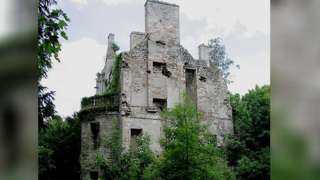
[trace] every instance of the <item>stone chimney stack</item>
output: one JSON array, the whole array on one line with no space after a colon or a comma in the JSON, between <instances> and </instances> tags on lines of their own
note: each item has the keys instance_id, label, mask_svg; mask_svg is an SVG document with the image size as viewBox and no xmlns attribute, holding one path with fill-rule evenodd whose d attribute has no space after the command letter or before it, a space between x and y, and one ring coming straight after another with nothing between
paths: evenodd
<instances>
[{"instance_id":1,"label":"stone chimney stack","mask_svg":"<svg viewBox=\"0 0 320 180\"><path fill-rule=\"evenodd\" d=\"M155 41L153 42L160 41L162 42L162 44L171 45L175 45L180 43L180 32L179 25L180 27L179 16L179 6L174 4L169 3L156 0L147 0L145 4L145 32L150 35L150 40Z\"/></svg>"},{"instance_id":2,"label":"stone chimney stack","mask_svg":"<svg viewBox=\"0 0 320 180\"><path fill-rule=\"evenodd\" d=\"M198 46L199 56L199 60L203 60L206 61L207 65L209 65L209 54L210 50L209 47L204 44L202 44Z\"/></svg>"},{"instance_id":3,"label":"stone chimney stack","mask_svg":"<svg viewBox=\"0 0 320 180\"><path fill-rule=\"evenodd\" d=\"M106 61L110 59L113 59L113 57L115 53L113 49L113 45L115 41L115 35L112 33L111 32L108 36L108 46L106 58Z\"/></svg>"}]
</instances>

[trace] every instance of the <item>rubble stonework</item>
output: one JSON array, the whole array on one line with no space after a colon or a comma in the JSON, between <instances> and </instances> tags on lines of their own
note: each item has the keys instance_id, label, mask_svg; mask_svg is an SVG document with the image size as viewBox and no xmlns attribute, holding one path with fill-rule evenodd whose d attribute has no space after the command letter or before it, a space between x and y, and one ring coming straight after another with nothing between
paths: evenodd
<instances>
[{"instance_id":1,"label":"rubble stonework","mask_svg":"<svg viewBox=\"0 0 320 180\"><path fill-rule=\"evenodd\" d=\"M224 135L233 132L232 114L227 86L219 70L209 63L209 51L205 45L199 45L199 59L194 59L190 53L180 44L179 9L177 5L155 0L147 0L145 4L145 32L133 32L130 36L130 51L122 53L122 62L120 74L120 93L112 96L114 105L110 105L109 95L103 95L107 88L112 78L112 67L114 60L114 50L110 47L114 42L114 34L109 35L108 42L108 48L105 66L102 71L97 76L97 97L92 98L90 102L92 106L81 107L83 112L90 108L95 111L82 117L81 163L82 179L92 179L99 172L95 167L95 156L98 151L107 157L108 153L108 148L100 144L101 138L109 136L112 130L112 124L116 121L122 133L122 144L125 149L129 149L132 134L130 132L148 134L151 141L150 148L156 153L161 153L160 140L161 134L162 120L159 113L166 108L173 108L175 104L181 100L182 94L186 92L196 104L198 109L203 115L203 122L208 124L210 132L216 135L218 145L223 144L223 139ZM101 107L101 101L106 103Z\"/></svg>"}]
</instances>

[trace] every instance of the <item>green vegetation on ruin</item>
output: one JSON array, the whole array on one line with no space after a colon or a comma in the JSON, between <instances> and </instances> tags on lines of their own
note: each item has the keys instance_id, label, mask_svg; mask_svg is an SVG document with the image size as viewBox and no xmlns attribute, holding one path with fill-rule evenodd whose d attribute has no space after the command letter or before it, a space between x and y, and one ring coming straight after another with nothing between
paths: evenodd
<instances>
[{"instance_id":1,"label":"green vegetation on ruin","mask_svg":"<svg viewBox=\"0 0 320 180\"><path fill-rule=\"evenodd\" d=\"M81 107L82 111L90 111L90 109L94 109L99 108L103 110L107 110L114 111L118 110L119 95L121 90L120 79L121 68L122 58L122 53L115 55L115 60L112 67L111 81L106 90L104 94L100 95L96 95L89 97L83 97L81 103Z\"/></svg>"},{"instance_id":2,"label":"green vegetation on ruin","mask_svg":"<svg viewBox=\"0 0 320 180\"><path fill-rule=\"evenodd\" d=\"M121 90L120 79L121 68L122 60L122 53L115 55L115 60L112 67L112 79L110 83L110 84L106 90L105 95L119 94Z\"/></svg>"},{"instance_id":3,"label":"green vegetation on ruin","mask_svg":"<svg viewBox=\"0 0 320 180\"><path fill-rule=\"evenodd\" d=\"M223 149L216 146L215 139L211 136L206 127L200 124L202 116L197 110L195 105L185 97L184 101L177 105L171 110L166 111L161 115L166 120L167 124L163 129L163 136L161 142L161 146L163 147L163 151L159 157L154 154L150 148L150 140L146 134L137 138L136 146L131 146L129 151L124 151L121 142L121 132L117 124L114 124L111 136L106 138L105 145L111 150L110 157L106 158L101 154L97 153L96 163L103 175L103 179L129 179L136 180L143 179L150 180L157 179L161 180L178 179L207 179L230 180L235 179L232 169L227 166ZM120 123L117 120L113 123Z\"/></svg>"}]
</instances>

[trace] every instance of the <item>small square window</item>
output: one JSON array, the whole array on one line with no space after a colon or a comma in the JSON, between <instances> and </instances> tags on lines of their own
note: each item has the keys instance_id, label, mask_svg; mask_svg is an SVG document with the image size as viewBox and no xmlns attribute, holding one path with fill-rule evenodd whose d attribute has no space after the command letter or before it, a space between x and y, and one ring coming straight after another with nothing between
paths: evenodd
<instances>
[{"instance_id":1,"label":"small square window","mask_svg":"<svg viewBox=\"0 0 320 180\"><path fill-rule=\"evenodd\" d=\"M142 129L131 129L131 136L138 136L142 135Z\"/></svg>"},{"instance_id":2,"label":"small square window","mask_svg":"<svg viewBox=\"0 0 320 180\"><path fill-rule=\"evenodd\" d=\"M162 69L166 67L166 63L158 62L153 62L153 72L162 72Z\"/></svg>"},{"instance_id":3,"label":"small square window","mask_svg":"<svg viewBox=\"0 0 320 180\"><path fill-rule=\"evenodd\" d=\"M167 100L166 99L154 98L153 101L154 106L158 107L161 111L162 111L167 108Z\"/></svg>"},{"instance_id":4,"label":"small square window","mask_svg":"<svg viewBox=\"0 0 320 180\"><path fill-rule=\"evenodd\" d=\"M171 76L171 72L167 69L167 67L166 63L160 62L155 62L154 60L153 65L153 72L156 73L161 73L165 76L169 77Z\"/></svg>"},{"instance_id":5,"label":"small square window","mask_svg":"<svg viewBox=\"0 0 320 180\"><path fill-rule=\"evenodd\" d=\"M142 136L142 129L131 129L131 132L130 145L133 150L137 148L137 138L140 136Z\"/></svg>"}]
</instances>

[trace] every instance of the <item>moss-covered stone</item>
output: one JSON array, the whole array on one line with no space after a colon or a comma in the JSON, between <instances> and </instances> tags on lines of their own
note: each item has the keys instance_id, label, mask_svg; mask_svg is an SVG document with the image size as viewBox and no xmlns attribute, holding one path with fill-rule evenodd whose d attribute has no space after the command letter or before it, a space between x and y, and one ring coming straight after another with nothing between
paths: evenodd
<instances>
[{"instance_id":1,"label":"moss-covered stone","mask_svg":"<svg viewBox=\"0 0 320 180\"><path fill-rule=\"evenodd\" d=\"M81 105L81 110L79 114L80 119L82 120L86 120L91 121L89 120L94 120L95 115L99 113L112 112L118 112L119 110L119 94L106 94L102 95L97 95L90 97L86 97L82 98Z\"/></svg>"},{"instance_id":2,"label":"moss-covered stone","mask_svg":"<svg viewBox=\"0 0 320 180\"><path fill-rule=\"evenodd\" d=\"M117 55L116 54L114 63L112 67L112 73L111 77L112 77L110 84L106 84L107 88L105 94L116 94L120 93L121 89L120 82L120 76L122 60L122 53L121 53Z\"/></svg>"}]
</instances>

